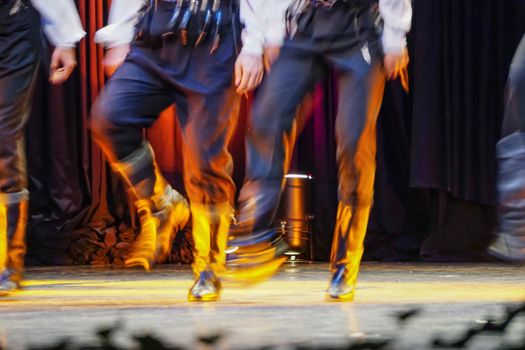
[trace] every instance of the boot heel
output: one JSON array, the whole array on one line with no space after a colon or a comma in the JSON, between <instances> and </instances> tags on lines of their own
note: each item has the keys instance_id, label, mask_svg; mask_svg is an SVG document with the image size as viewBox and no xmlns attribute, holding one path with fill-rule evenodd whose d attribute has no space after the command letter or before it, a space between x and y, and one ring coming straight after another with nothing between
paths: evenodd
<instances>
[{"instance_id":1,"label":"boot heel","mask_svg":"<svg viewBox=\"0 0 525 350\"><path fill-rule=\"evenodd\" d=\"M125 260L125 267L143 267L146 271L150 271L155 261L155 257L157 246L156 220L152 215L147 203L136 202L140 219L141 231L135 242L133 244L130 252Z\"/></svg>"}]
</instances>

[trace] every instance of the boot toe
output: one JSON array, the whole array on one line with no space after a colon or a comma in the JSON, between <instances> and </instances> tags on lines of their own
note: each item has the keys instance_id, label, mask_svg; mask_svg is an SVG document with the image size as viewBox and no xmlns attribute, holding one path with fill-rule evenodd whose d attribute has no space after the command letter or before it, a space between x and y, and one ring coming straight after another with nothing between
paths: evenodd
<instances>
[{"instance_id":1,"label":"boot toe","mask_svg":"<svg viewBox=\"0 0 525 350\"><path fill-rule=\"evenodd\" d=\"M208 272L202 272L191 288L188 294L188 301L193 302L198 302L215 301L219 300L220 296L221 286L220 282L212 273Z\"/></svg>"},{"instance_id":2,"label":"boot toe","mask_svg":"<svg viewBox=\"0 0 525 350\"><path fill-rule=\"evenodd\" d=\"M2 273L0 277L0 296L6 296L13 292L14 292L20 289L20 284L10 278L10 274L6 271L6 272Z\"/></svg>"},{"instance_id":3,"label":"boot toe","mask_svg":"<svg viewBox=\"0 0 525 350\"><path fill-rule=\"evenodd\" d=\"M341 265L337 267L337 268L332 278L329 286L326 292L326 299L330 301L353 301L354 297L355 287L355 278L352 279L353 275L346 265Z\"/></svg>"},{"instance_id":4,"label":"boot toe","mask_svg":"<svg viewBox=\"0 0 525 350\"><path fill-rule=\"evenodd\" d=\"M525 246L522 246L522 241L514 242L510 239L507 238L505 234L500 234L497 239L488 249L488 253L498 259L506 261L512 263L525 263Z\"/></svg>"},{"instance_id":5,"label":"boot toe","mask_svg":"<svg viewBox=\"0 0 525 350\"><path fill-rule=\"evenodd\" d=\"M353 301L354 299L354 292L355 288L348 286L332 285L327 289L326 294L326 300L329 301Z\"/></svg>"}]
</instances>

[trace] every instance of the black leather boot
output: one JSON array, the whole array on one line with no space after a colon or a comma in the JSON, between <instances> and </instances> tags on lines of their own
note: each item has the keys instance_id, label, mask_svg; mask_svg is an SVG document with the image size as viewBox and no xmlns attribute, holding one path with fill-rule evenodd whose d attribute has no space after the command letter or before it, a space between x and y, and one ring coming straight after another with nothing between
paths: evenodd
<instances>
[{"instance_id":1,"label":"black leather boot","mask_svg":"<svg viewBox=\"0 0 525 350\"><path fill-rule=\"evenodd\" d=\"M267 280L272 277L286 260L284 253L288 250L288 246L281 233L273 227L283 184L282 182L277 182L264 186L255 181L244 184L239 201L239 212L229 231L229 238L227 250L227 261L228 270L224 277L233 282L244 284L255 284Z\"/></svg>"},{"instance_id":2,"label":"black leather boot","mask_svg":"<svg viewBox=\"0 0 525 350\"><path fill-rule=\"evenodd\" d=\"M525 203L523 199L525 196L525 133L516 132L499 141L497 145L498 170L499 226L497 236L494 242L489 248L488 252L492 255L498 258L509 262L518 263L525 263Z\"/></svg>"},{"instance_id":3,"label":"black leather boot","mask_svg":"<svg viewBox=\"0 0 525 350\"><path fill-rule=\"evenodd\" d=\"M197 302L216 301L220 299L220 295L222 290L222 286L219 279L211 270L208 270L200 273L193 285L189 291L188 296L188 301L193 302Z\"/></svg>"},{"instance_id":4,"label":"black leather boot","mask_svg":"<svg viewBox=\"0 0 525 350\"><path fill-rule=\"evenodd\" d=\"M353 259L349 263L336 266L334 271L328 288L326 292L326 299L333 301L353 301L360 265L360 263L363 251L359 252L355 252Z\"/></svg>"},{"instance_id":5,"label":"black leather boot","mask_svg":"<svg viewBox=\"0 0 525 350\"><path fill-rule=\"evenodd\" d=\"M281 233L272 228L248 234L243 237L238 236L229 241L227 260L227 271L223 276L231 282L238 283L244 285L253 285L267 280L272 278L286 260L285 253L289 247Z\"/></svg>"},{"instance_id":6,"label":"black leather boot","mask_svg":"<svg viewBox=\"0 0 525 350\"><path fill-rule=\"evenodd\" d=\"M332 276L326 294L327 300L338 301L353 301L361 260L363 253L363 244L367 228L370 209L368 205L352 206L340 202L338 209L334 234L331 257L331 266Z\"/></svg>"},{"instance_id":7,"label":"black leather boot","mask_svg":"<svg viewBox=\"0 0 525 350\"><path fill-rule=\"evenodd\" d=\"M139 217L140 225L140 232L125 261L127 267L140 266L149 271L155 263L164 262L170 253L173 240L177 232L185 226L190 216L189 206L185 198L171 187L161 174L155 161L153 151L150 145L145 142L140 148L127 157L117 162L113 162L112 166L122 177L126 184L128 195L133 201Z\"/></svg>"},{"instance_id":8,"label":"black leather boot","mask_svg":"<svg viewBox=\"0 0 525 350\"><path fill-rule=\"evenodd\" d=\"M24 261L26 250L25 235L28 211L28 195L27 191L11 194L0 194L0 295L5 295L19 289L23 278Z\"/></svg>"},{"instance_id":9,"label":"black leather boot","mask_svg":"<svg viewBox=\"0 0 525 350\"><path fill-rule=\"evenodd\" d=\"M224 273L225 267L226 255L225 251L228 237L228 230L232 216L232 211L230 203L224 203L215 205L191 204L192 218L192 230L194 241L194 257L193 268L197 279L188 294L188 301L214 301L219 299L221 289L220 276Z\"/></svg>"}]
</instances>

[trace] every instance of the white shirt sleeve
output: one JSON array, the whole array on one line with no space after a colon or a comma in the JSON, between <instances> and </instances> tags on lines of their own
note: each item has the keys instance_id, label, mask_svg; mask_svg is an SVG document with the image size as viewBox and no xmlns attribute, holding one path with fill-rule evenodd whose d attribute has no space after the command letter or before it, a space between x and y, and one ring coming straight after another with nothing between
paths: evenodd
<instances>
[{"instance_id":1,"label":"white shirt sleeve","mask_svg":"<svg viewBox=\"0 0 525 350\"><path fill-rule=\"evenodd\" d=\"M95 36L95 42L104 44L107 48L129 43L133 40L135 23L136 23L140 10L144 4L144 0L113 0L110 11L108 21L108 25L98 31Z\"/></svg>"},{"instance_id":2,"label":"white shirt sleeve","mask_svg":"<svg viewBox=\"0 0 525 350\"><path fill-rule=\"evenodd\" d=\"M81 21L76 7L73 0L30 0L34 7L41 15L43 22L43 28L44 32L50 41L54 46L65 47L74 47L85 35Z\"/></svg>"},{"instance_id":3,"label":"white shirt sleeve","mask_svg":"<svg viewBox=\"0 0 525 350\"><path fill-rule=\"evenodd\" d=\"M286 23L285 18L286 10L290 5L293 0L240 0L240 14L241 22L245 25L242 36L243 42L243 52L255 55L262 55L263 51L265 45L281 45L286 33Z\"/></svg>"},{"instance_id":4,"label":"white shirt sleeve","mask_svg":"<svg viewBox=\"0 0 525 350\"><path fill-rule=\"evenodd\" d=\"M266 7L265 30L265 44L273 46L281 46L286 35L286 10L290 7L293 0L276 0L270 5L264 6Z\"/></svg>"},{"instance_id":5,"label":"white shirt sleeve","mask_svg":"<svg viewBox=\"0 0 525 350\"><path fill-rule=\"evenodd\" d=\"M412 20L412 11L411 0L379 0L379 7L380 13L384 21L384 28L382 40L383 49L385 53L397 53L403 51L406 46L406 33L408 33L410 29Z\"/></svg>"}]
</instances>

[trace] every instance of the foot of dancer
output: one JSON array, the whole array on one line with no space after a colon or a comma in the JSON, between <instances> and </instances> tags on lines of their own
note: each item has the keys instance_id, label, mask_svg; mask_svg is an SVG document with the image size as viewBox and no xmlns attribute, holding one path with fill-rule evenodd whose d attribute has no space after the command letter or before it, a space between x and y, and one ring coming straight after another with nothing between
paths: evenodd
<instances>
[{"instance_id":1,"label":"foot of dancer","mask_svg":"<svg viewBox=\"0 0 525 350\"><path fill-rule=\"evenodd\" d=\"M499 223L495 240L488 249L488 253L498 259L508 262L525 264L525 206L522 198L525 187L525 132L514 132L500 140L496 146L498 165L498 211ZM520 85L509 78L508 86L510 99L509 106L517 103L518 96L525 95L525 77ZM505 119L515 121L522 117L514 115L520 108L514 107L508 109ZM523 61L525 64L525 36L521 45ZM520 87L524 90L522 95Z\"/></svg>"},{"instance_id":2,"label":"foot of dancer","mask_svg":"<svg viewBox=\"0 0 525 350\"><path fill-rule=\"evenodd\" d=\"M189 291L188 296L188 301L193 302L197 302L216 301L220 299L220 295L222 288L221 283L219 279L212 271L208 270L200 273L198 277Z\"/></svg>"},{"instance_id":3,"label":"foot of dancer","mask_svg":"<svg viewBox=\"0 0 525 350\"><path fill-rule=\"evenodd\" d=\"M523 235L514 234L506 233L500 233L496 240L494 241L488 249L489 254L490 254L496 258L511 263L521 264L525 264L525 240Z\"/></svg>"},{"instance_id":4,"label":"foot of dancer","mask_svg":"<svg viewBox=\"0 0 525 350\"><path fill-rule=\"evenodd\" d=\"M126 158L112 163L112 167L121 175L127 186L128 195L133 198L140 222L140 231L125 260L125 266L130 267L139 266L149 271L155 263L160 263L166 260L171 250L171 245L176 233L186 225L190 215L189 206L185 198L173 189L163 177L156 164L151 146L145 142L142 146Z\"/></svg>"},{"instance_id":5,"label":"foot of dancer","mask_svg":"<svg viewBox=\"0 0 525 350\"><path fill-rule=\"evenodd\" d=\"M331 265L332 277L326 292L326 299L330 301L353 301L361 260L363 253L363 243L366 233L370 209L370 205L352 206L340 202L338 209L331 258Z\"/></svg>"},{"instance_id":6,"label":"foot of dancer","mask_svg":"<svg viewBox=\"0 0 525 350\"><path fill-rule=\"evenodd\" d=\"M356 287L357 279L359 271L361 258L363 251L359 252L356 252L354 256L354 261L348 264L343 264L336 266L335 270L326 293L327 300L332 301L353 301Z\"/></svg>"},{"instance_id":7,"label":"foot of dancer","mask_svg":"<svg viewBox=\"0 0 525 350\"><path fill-rule=\"evenodd\" d=\"M193 267L196 279L188 294L188 301L193 302L215 301L220 298L221 286L220 277L224 273L225 267L226 255L225 251L228 238L228 232L233 212L229 203L222 203L220 204L191 204L192 218L192 231L194 242L194 260Z\"/></svg>"},{"instance_id":8,"label":"foot of dancer","mask_svg":"<svg viewBox=\"0 0 525 350\"><path fill-rule=\"evenodd\" d=\"M162 263L166 261L169 256L176 233L183 229L189 219L190 212L188 203L184 197L167 185L164 190L163 194L156 199L158 201L140 200L135 203L140 221L140 232L129 253L125 261L126 267L140 266L149 271L154 263ZM158 206L152 203L156 202L161 204ZM159 208L153 212L152 208Z\"/></svg>"},{"instance_id":9,"label":"foot of dancer","mask_svg":"<svg viewBox=\"0 0 525 350\"><path fill-rule=\"evenodd\" d=\"M26 251L25 236L28 206L27 198L28 193L25 191L17 193L0 195L0 296L4 296L19 289L23 278L24 260Z\"/></svg>"}]
</instances>

